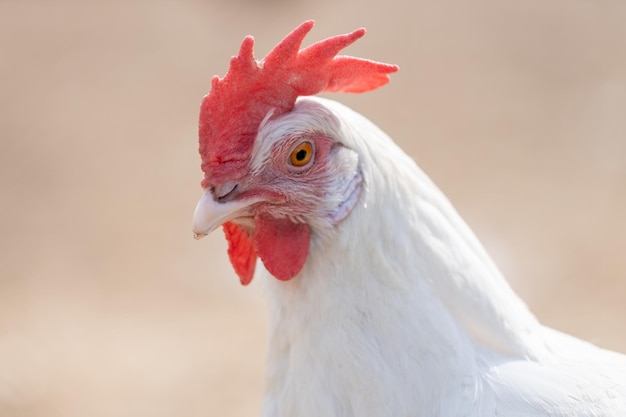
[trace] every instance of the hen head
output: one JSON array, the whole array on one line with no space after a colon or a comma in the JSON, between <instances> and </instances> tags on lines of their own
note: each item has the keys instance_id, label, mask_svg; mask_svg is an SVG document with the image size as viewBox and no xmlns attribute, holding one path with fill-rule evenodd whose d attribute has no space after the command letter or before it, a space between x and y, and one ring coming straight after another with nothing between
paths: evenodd
<instances>
[{"instance_id":1,"label":"hen head","mask_svg":"<svg viewBox=\"0 0 626 417\"><path fill-rule=\"evenodd\" d=\"M291 32L261 62L253 58L253 37L244 38L238 56L232 58L228 72L224 78L213 77L211 91L203 100L200 113L199 130L200 152L204 174L202 186L205 190L196 208L193 225L194 237L200 238L222 225L228 242L228 253L232 264L244 286L252 280L257 257L261 258L266 269L278 279L289 280L298 274L304 265L308 254L311 233L326 231L345 218L359 199L362 179L359 171L357 154L339 141L339 122L327 108L314 101L296 99L321 92L365 92L386 84L389 79L388 74L397 71L397 66L346 56L337 56L338 52L364 35L364 29L326 39L300 50L301 42L314 24L309 20Z\"/></svg>"}]
</instances>

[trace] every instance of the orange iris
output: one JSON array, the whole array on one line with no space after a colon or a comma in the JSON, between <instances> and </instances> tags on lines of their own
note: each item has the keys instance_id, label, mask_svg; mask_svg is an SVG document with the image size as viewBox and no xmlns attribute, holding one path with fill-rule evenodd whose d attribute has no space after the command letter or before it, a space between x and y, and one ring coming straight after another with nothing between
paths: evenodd
<instances>
[{"instance_id":1,"label":"orange iris","mask_svg":"<svg viewBox=\"0 0 626 417\"><path fill-rule=\"evenodd\" d=\"M293 166L297 167L301 167L306 165L311 159L313 155L313 145L309 142L303 142L296 147L291 153L290 158L290 162Z\"/></svg>"}]
</instances>

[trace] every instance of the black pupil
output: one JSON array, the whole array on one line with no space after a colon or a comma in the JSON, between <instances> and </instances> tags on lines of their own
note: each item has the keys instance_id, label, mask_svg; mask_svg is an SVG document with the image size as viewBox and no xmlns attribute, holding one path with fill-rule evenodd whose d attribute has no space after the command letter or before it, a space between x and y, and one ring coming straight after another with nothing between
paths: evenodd
<instances>
[{"instance_id":1,"label":"black pupil","mask_svg":"<svg viewBox=\"0 0 626 417\"><path fill-rule=\"evenodd\" d=\"M307 155L307 151L304 149L302 149L298 151L295 156L298 161L304 161Z\"/></svg>"}]
</instances>

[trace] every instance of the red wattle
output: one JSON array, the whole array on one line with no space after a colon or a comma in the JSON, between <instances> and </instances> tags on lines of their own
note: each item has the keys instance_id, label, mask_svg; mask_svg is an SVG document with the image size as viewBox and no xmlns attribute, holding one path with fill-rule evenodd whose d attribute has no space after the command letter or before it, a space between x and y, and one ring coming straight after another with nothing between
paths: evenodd
<instances>
[{"instance_id":1,"label":"red wattle","mask_svg":"<svg viewBox=\"0 0 626 417\"><path fill-rule=\"evenodd\" d=\"M257 255L251 238L245 230L236 224L231 222L227 222L223 224L223 228L228 244L228 255L235 271L239 277L242 285L248 285L252 280L254 274Z\"/></svg>"},{"instance_id":2,"label":"red wattle","mask_svg":"<svg viewBox=\"0 0 626 417\"><path fill-rule=\"evenodd\" d=\"M300 272L307 258L310 240L310 230L307 224L299 223L294 223L287 218L279 219L266 215L260 214L255 217L255 232L253 238L253 244L266 269L277 279L286 281L292 278Z\"/></svg>"}]
</instances>

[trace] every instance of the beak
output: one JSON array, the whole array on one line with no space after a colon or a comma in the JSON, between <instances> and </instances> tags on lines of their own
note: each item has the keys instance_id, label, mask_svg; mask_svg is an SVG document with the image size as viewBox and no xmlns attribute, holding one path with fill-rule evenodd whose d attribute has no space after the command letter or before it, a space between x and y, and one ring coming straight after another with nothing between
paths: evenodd
<instances>
[{"instance_id":1,"label":"beak","mask_svg":"<svg viewBox=\"0 0 626 417\"><path fill-rule=\"evenodd\" d=\"M214 196L207 188L198 202L194 213L192 229L195 239L200 239L213 231L226 222L241 216L246 213L248 208L253 204L259 201L258 199L251 199L236 201L238 200L222 203L215 201Z\"/></svg>"}]
</instances>

